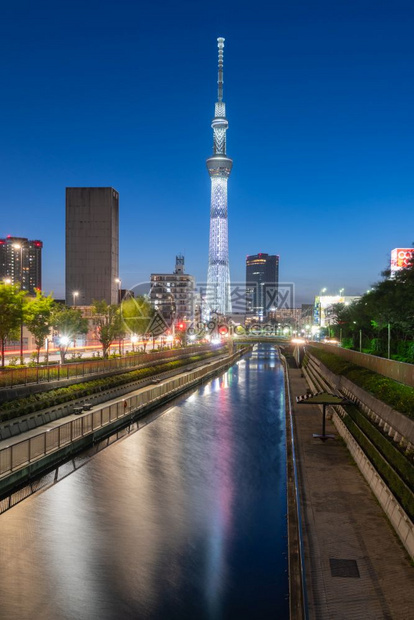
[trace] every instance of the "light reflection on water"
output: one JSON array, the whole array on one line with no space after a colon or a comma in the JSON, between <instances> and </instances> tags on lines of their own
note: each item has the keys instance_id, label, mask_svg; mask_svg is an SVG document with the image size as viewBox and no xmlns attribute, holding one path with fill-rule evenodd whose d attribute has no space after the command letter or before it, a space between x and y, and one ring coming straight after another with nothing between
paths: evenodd
<instances>
[{"instance_id":1,"label":"light reflection on water","mask_svg":"<svg viewBox=\"0 0 414 620\"><path fill-rule=\"evenodd\" d=\"M2 552L0 559L0 618L66 620L135 618L166 619L287 618L286 531L285 447L283 377L277 358L266 355L269 350L262 346L259 354L240 362L221 377L215 379L167 410L165 414L138 432L108 447L80 469L44 492L31 497L0 517Z\"/></svg>"}]
</instances>

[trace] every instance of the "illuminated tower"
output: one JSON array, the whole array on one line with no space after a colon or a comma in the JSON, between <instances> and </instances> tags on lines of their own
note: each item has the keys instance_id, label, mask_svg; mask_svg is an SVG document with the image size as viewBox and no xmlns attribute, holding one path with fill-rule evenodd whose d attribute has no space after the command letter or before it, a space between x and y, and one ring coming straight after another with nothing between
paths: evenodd
<instances>
[{"instance_id":1,"label":"illuminated tower","mask_svg":"<svg viewBox=\"0 0 414 620\"><path fill-rule=\"evenodd\" d=\"M232 168L232 160L226 156L226 133L228 125L223 97L223 58L224 40L221 36L218 40L218 100L215 105L215 116L212 122L213 134L213 156L207 159L206 164L211 180L211 198L210 221L209 252L206 298L208 313L216 312L223 315L231 313L230 280L228 248L227 182Z\"/></svg>"}]
</instances>

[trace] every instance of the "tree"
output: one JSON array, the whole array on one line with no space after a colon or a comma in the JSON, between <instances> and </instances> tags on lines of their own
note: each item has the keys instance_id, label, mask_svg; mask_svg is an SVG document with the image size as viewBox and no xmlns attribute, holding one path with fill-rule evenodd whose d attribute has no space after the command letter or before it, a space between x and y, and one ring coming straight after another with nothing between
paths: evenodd
<instances>
[{"instance_id":1,"label":"tree","mask_svg":"<svg viewBox=\"0 0 414 620\"><path fill-rule=\"evenodd\" d=\"M392 344L394 351L402 357L414 358L414 348L411 342L414 338L414 260L411 260L407 267L395 273L392 278L389 270L382 272L383 279L377 283L364 295L357 301L348 306L342 306L337 312L336 334L340 329L345 337L352 338L353 348L359 348L358 340L362 335L365 341L370 340L369 352L381 355L388 355L388 338L392 332Z\"/></svg>"},{"instance_id":2,"label":"tree","mask_svg":"<svg viewBox=\"0 0 414 620\"><path fill-rule=\"evenodd\" d=\"M0 283L0 335L1 347L2 369L5 365L5 361L4 352L6 339L16 335L17 331L21 325L24 317L26 295L26 291L21 291L19 285Z\"/></svg>"},{"instance_id":3,"label":"tree","mask_svg":"<svg viewBox=\"0 0 414 620\"><path fill-rule=\"evenodd\" d=\"M37 290L36 293L36 297L28 302L25 313L25 324L34 337L37 354L37 362L39 365L40 350L50 332L51 320L54 305L54 301L51 295L45 297L41 291Z\"/></svg>"},{"instance_id":4,"label":"tree","mask_svg":"<svg viewBox=\"0 0 414 620\"><path fill-rule=\"evenodd\" d=\"M61 362L65 363L65 358L69 344L78 334L86 334L88 331L88 320L82 316L81 310L73 308L69 308L61 305L60 307L56 307L52 313L51 323L55 330L59 332L59 347L61 358Z\"/></svg>"},{"instance_id":5,"label":"tree","mask_svg":"<svg viewBox=\"0 0 414 620\"><path fill-rule=\"evenodd\" d=\"M123 300L121 306L121 316L125 332L131 334L141 335L145 334L151 319L154 314L154 311L148 299L144 296L140 296L133 298L131 297Z\"/></svg>"},{"instance_id":6,"label":"tree","mask_svg":"<svg viewBox=\"0 0 414 620\"><path fill-rule=\"evenodd\" d=\"M108 350L114 340L123 337L124 331L124 327L119 306L115 305L109 305L105 300L99 301L93 300L92 310L93 324L95 325L98 339L102 345L103 353L103 357L107 358Z\"/></svg>"}]
</instances>

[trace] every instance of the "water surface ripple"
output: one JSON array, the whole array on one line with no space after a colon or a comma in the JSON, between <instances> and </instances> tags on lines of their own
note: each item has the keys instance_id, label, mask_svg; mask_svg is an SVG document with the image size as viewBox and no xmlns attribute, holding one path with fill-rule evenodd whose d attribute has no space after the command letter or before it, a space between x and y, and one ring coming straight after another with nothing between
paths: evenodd
<instances>
[{"instance_id":1,"label":"water surface ripple","mask_svg":"<svg viewBox=\"0 0 414 620\"><path fill-rule=\"evenodd\" d=\"M288 617L287 593L285 436L283 374L277 355L271 347L263 345L250 358L242 360L222 375L176 403L150 424L99 453L78 470L47 490L34 495L0 516L1 555L0 560L0 617L10 620L87 620L150 619L161 620L272 619L283 620Z\"/></svg>"}]
</instances>

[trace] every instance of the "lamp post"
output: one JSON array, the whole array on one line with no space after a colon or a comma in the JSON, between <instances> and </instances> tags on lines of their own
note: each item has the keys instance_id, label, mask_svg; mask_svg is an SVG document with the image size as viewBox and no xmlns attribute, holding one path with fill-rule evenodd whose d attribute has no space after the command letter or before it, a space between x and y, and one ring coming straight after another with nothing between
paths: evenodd
<instances>
[{"instance_id":1,"label":"lamp post","mask_svg":"<svg viewBox=\"0 0 414 620\"><path fill-rule=\"evenodd\" d=\"M23 258L23 249L22 244L15 243L12 247L16 250L20 249L20 287L23 291L23 266L22 262ZM22 365L24 364L23 353L23 315L20 322L20 364Z\"/></svg>"},{"instance_id":2,"label":"lamp post","mask_svg":"<svg viewBox=\"0 0 414 620\"><path fill-rule=\"evenodd\" d=\"M79 295L79 292L77 291L73 291L72 295L73 297L73 306L76 307L76 300Z\"/></svg>"},{"instance_id":3,"label":"lamp post","mask_svg":"<svg viewBox=\"0 0 414 620\"><path fill-rule=\"evenodd\" d=\"M135 349L134 346L138 339L137 335L136 334L132 334L131 337L132 350L134 353Z\"/></svg>"},{"instance_id":4,"label":"lamp post","mask_svg":"<svg viewBox=\"0 0 414 620\"><path fill-rule=\"evenodd\" d=\"M388 323L387 328L388 333L387 344L387 356L389 360L391 356L391 328L390 323Z\"/></svg>"},{"instance_id":5,"label":"lamp post","mask_svg":"<svg viewBox=\"0 0 414 620\"><path fill-rule=\"evenodd\" d=\"M122 303L121 302L121 288L122 282L120 278L116 278L115 281L118 285L118 304Z\"/></svg>"}]
</instances>

